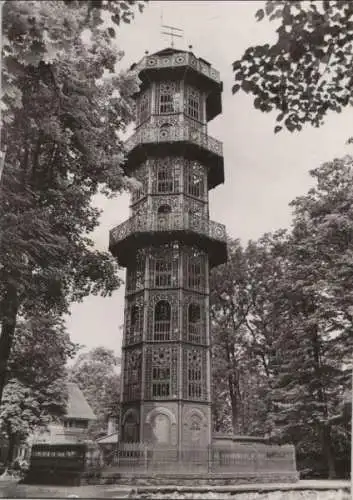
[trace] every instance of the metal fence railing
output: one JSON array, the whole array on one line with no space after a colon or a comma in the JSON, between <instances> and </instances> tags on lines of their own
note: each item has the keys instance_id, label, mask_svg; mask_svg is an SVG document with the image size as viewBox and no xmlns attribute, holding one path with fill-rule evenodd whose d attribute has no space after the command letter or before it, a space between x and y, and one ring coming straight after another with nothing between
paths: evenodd
<instances>
[{"instance_id":1,"label":"metal fence railing","mask_svg":"<svg viewBox=\"0 0 353 500\"><path fill-rule=\"evenodd\" d=\"M239 445L228 448L215 445L201 448L197 447L179 449L171 446L154 446L150 444L138 443L125 443L118 445L113 454L107 458L107 465L114 465L118 470L128 472L155 472L214 473L226 473L239 474L243 473L247 474L256 473L261 470L262 473L276 473L280 471L295 471L295 458L292 446L262 446L257 448L250 445L246 446Z\"/></svg>"}]
</instances>

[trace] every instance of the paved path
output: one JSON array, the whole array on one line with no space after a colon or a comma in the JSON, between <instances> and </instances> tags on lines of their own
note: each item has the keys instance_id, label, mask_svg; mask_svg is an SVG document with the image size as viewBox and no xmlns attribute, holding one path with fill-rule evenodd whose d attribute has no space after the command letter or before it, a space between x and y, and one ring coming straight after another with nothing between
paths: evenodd
<instances>
[{"instance_id":1,"label":"paved path","mask_svg":"<svg viewBox=\"0 0 353 500\"><path fill-rule=\"evenodd\" d=\"M76 487L33 485L28 485L20 484L14 487L12 492L1 498L15 498L19 499L30 498L99 498L123 498L134 497L141 493L150 493L159 491L165 494L169 492L178 491L178 493L204 493L208 491L216 493L255 492L261 492L280 491L287 492L296 490L331 491L344 491L348 492L350 487L350 482L341 480L302 480L295 483L276 483L218 486L179 486L175 485L157 486L141 486L134 488L130 486L116 485L92 485Z\"/></svg>"}]
</instances>

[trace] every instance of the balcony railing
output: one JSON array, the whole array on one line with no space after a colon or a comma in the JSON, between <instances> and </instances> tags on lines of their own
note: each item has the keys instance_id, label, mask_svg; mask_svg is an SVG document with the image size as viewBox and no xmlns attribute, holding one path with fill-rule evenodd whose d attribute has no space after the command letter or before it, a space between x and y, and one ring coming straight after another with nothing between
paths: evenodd
<instances>
[{"instance_id":1,"label":"balcony railing","mask_svg":"<svg viewBox=\"0 0 353 500\"><path fill-rule=\"evenodd\" d=\"M165 127L154 127L149 125L140 129L126 141L125 146L128 153L137 146L141 144L152 143L175 142L184 142L186 141L204 148L209 151L219 156L223 156L223 150L222 143L199 130L187 125L172 126L164 128Z\"/></svg>"},{"instance_id":2,"label":"balcony railing","mask_svg":"<svg viewBox=\"0 0 353 500\"><path fill-rule=\"evenodd\" d=\"M175 212L162 217L148 217L147 214L133 216L123 223L117 226L110 231L110 246L113 246L120 241L135 233L162 231L192 231L222 242L226 242L226 229L224 225L219 223L213 222L208 219L195 216L180 212Z\"/></svg>"},{"instance_id":3,"label":"balcony railing","mask_svg":"<svg viewBox=\"0 0 353 500\"><path fill-rule=\"evenodd\" d=\"M220 73L212 67L196 57L192 54L188 53L175 53L177 54L163 55L162 56L154 55L145 57L133 68L137 73L148 68L161 68L189 66L193 68L200 73L205 75L212 80L220 84Z\"/></svg>"}]
</instances>

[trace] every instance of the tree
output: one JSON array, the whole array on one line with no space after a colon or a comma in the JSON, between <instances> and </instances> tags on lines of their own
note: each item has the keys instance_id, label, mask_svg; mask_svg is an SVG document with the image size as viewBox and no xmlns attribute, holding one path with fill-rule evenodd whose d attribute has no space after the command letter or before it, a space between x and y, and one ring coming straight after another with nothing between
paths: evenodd
<instances>
[{"instance_id":1,"label":"tree","mask_svg":"<svg viewBox=\"0 0 353 500\"><path fill-rule=\"evenodd\" d=\"M92 206L92 197L99 192L111 196L132 185L123 174L124 149L119 134L132 119L132 102L129 96L136 88L135 77L123 74L108 77L107 72L113 72L115 63L123 55L110 43L115 34L113 26L123 22L130 22L135 5L142 9L142 2L23 1L6 2L3 8L3 142L7 147L6 160L1 180L0 201L0 230L2 236L0 258L0 309L1 325L0 348L0 401L7 378L7 367L18 317L28 318L47 313L61 314L67 312L70 302L81 300L90 293L108 295L120 285L115 261L108 253L97 251L88 235L97 226L100 212ZM103 23L103 14L107 14L111 22L109 26Z\"/></svg>"},{"instance_id":2,"label":"tree","mask_svg":"<svg viewBox=\"0 0 353 500\"><path fill-rule=\"evenodd\" d=\"M348 157L329 162L310 172L316 183L306 195L296 198L291 204L293 208L293 221L291 230L265 235L255 242L250 242L245 249L231 245L229 262L213 272L211 283L211 309L213 330L216 335L213 349L214 355L215 383L222 392L224 401L223 414L228 414L233 386L236 388L236 404L232 408L234 429L252 433L269 433L276 442L292 442L296 446L300 468L324 469L330 477L335 477L338 461L347 463L347 432L336 417L344 394L350 383L352 366L353 322L352 295L353 245L353 158ZM263 403L255 410L247 405L249 400ZM235 355L230 364L226 353L230 346ZM218 398L215 415L222 415L222 408ZM227 396L225 387L228 379L237 383L228 385Z\"/></svg>"},{"instance_id":3,"label":"tree","mask_svg":"<svg viewBox=\"0 0 353 500\"><path fill-rule=\"evenodd\" d=\"M93 438L106 434L108 421L112 418L117 424L120 416L120 377L117 370L120 364L120 359L115 356L113 351L102 347L97 347L86 353L81 353L70 371L70 380L78 384L96 416L98 420L90 427L90 432Z\"/></svg>"},{"instance_id":4,"label":"tree","mask_svg":"<svg viewBox=\"0 0 353 500\"><path fill-rule=\"evenodd\" d=\"M352 326L352 299L353 233L352 214L353 174L353 159L349 157L327 163L310 172L317 184L307 194L293 201L294 215L290 247L290 265L287 270L286 280L283 284L283 294L287 302L287 309L292 327L279 331L282 357L273 393L273 410L274 428L282 437L289 438L302 446L303 439L309 441L305 435L314 437L330 478L336 476L334 444L339 429L332 423L344 393L351 380L351 355L353 343Z\"/></svg>"},{"instance_id":5,"label":"tree","mask_svg":"<svg viewBox=\"0 0 353 500\"><path fill-rule=\"evenodd\" d=\"M283 231L272 235L266 235L257 242L250 242L244 250L238 241L230 242L228 263L215 269L211 276L211 321L213 337L213 382L217 392L222 388L222 393L227 395L231 408L233 431L237 433L262 434L266 433L265 420L272 377L275 368L274 357L277 347L276 330L281 323L281 318L278 313L277 294L279 278L283 264Z\"/></svg>"},{"instance_id":6,"label":"tree","mask_svg":"<svg viewBox=\"0 0 353 500\"><path fill-rule=\"evenodd\" d=\"M353 3L349 0L298 1L280 0L265 1L265 8L257 11L256 16L259 22L266 18L279 24L276 30L278 36L276 43L249 47L240 59L233 63L236 83L233 87L233 94L241 90L254 96L254 107L264 112L278 111L275 133L279 132L284 127L290 131L301 130L305 122L317 127L321 126L329 111L341 112L344 107L352 105L353 72L352 74L353 47Z\"/></svg>"},{"instance_id":7,"label":"tree","mask_svg":"<svg viewBox=\"0 0 353 500\"><path fill-rule=\"evenodd\" d=\"M55 317L49 315L18 322L9 364L9 379L5 387L3 399L0 410L0 430L7 438L9 445L7 461L11 465L15 446L25 439L39 427L45 427L52 421L59 418L65 414L67 401L66 370L66 362L75 355L78 346L72 343L65 329L63 321Z\"/></svg>"}]
</instances>

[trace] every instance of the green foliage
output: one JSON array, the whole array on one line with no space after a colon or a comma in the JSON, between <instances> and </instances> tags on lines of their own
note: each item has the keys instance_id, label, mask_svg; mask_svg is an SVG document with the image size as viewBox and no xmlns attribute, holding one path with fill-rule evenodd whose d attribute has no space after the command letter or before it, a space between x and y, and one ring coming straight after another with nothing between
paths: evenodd
<instances>
[{"instance_id":1,"label":"green foliage","mask_svg":"<svg viewBox=\"0 0 353 500\"><path fill-rule=\"evenodd\" d=\"M78 384L96 416L97 420L91 425L90 432L94 439L107 433L107 428L108 420L113 419L117 424L120 416L120 377L117 372L117 369L120 364L120 359L115 356L113 351L102 347L98 347L86 353L81 353L70 371L70 380Z\"/></svg>"},{"instance_id":2,"label":"green foliage","mask_svg":"<svg viewBox=\"0 0 353 500\"><path fill-rule=\"evenodd\" d=\"M213 337L213 383L215 390L217 404L220 387L223 396L231 410L233 432L254 435L266 433L265 421L268 408L268 397L273 369L272 364L275 340L276 317L273 298L275 293L277 262L271 250L271 244L277 245L281 234L273 236L273 242L268 234L258 242L251 242L244 250L238 241L230 242L228 263L215 269L211 276L211 321ZM214 419L218 418L214 411Z\"/></svg>"},{"instance_id":3,"label":"green foliage","mask_svg":"<svg viewBox=\"0 0 353 500\"><path fill-rule=\"evenodd\" d=\"M9 380L5 387L0 413L0 432L5 435L11 445L9 460L10 461L14 445L25 439L38 427L45 427L52 421L63 416L66 410L67 395L66 376L66 363L68 359L74 356L77 350L77 346L71 342L62 321L52 316L48 315L18 322L15 334L14 342L9 363Z\"/></svg>"},{"instance_id":4,"label":"green foliage","mask_svg":"<svg viewBox=\"0 0 353 500\"><path fill-rule=\"evenodd\" d=\"M310 172L316 182L306 195L297 198L291 204L293 208L293 224L290 232L280 231L272 235L266 235L242 249L237 241L232 243L229 263L213 272L211 290L212 329L215 341L214 352L215 384L221 388L227 412L235 391L236 404L232 404L233 428L250 433L269 433L274 441L295 443L303 468L311 466L316 461L331 478L335 476L337 466L342 472L347 464L347 431L341 418L344 392L350 384L352 367L351 358L353 343L352 325L353 217L352 209L353 189L353 158L348 157L327 163ZM257 411L249 410L248 400L257 402ZM248 408L245 420L242 416L244 406ZM231 353L233 357L227 356L227 348ZM221 414L221 409L217 407L217 414ZM224 396L227 381L229 386Z\"/></svg>"},{"instance_id":5,"label":"green foliage","mask_svg":"<svg viewBox=\"0 0 353 500\"><path fill-rule=\"evenodd\" d=\"M263 112L278 111L275 133L279 132L284 127L290 131L301 130L305 122L317 127L324 123L324 118L330 111L341 112L343 108L352 104L352 96L353 18L353 3L349 0L300 1L278 0L270 0L265 3L265 8L257 11L256 16L258 21L267 19L277 24L276 32L278 36L276 43L249 47L240 59L233 63L236 83L233 87L233 94L241 90L254 96L254 106Z\"/></svg>"},{"instance_id":6,"label":"green foliage","mask_svg":"<svg viewBox=\"0 0 353 500\"><path fill-rule=\"evenodd\" d=\"M18 315L32 317L50 312L57 314L67 313L70 302L79 301L89 294L109 295L120 286L116 263L109 253L96 250L89 235L98 224L100 212L92 206L92 197L99 192L111 196L128 187L129 182L123 173L124 149L119 135L133 119L133 105L130 96L136 88L135 78L128 74L107 75L122 55L112 43L113 30L103 23L103 17L110 16L113 24L131 21L136 5L141 8L142 2L17 1L6 2L3 8L3 142L7 147L0 194L0 229L2 237L2 249L0 259L0 307L2 327L0 341L0 398L6 379L5 375Z\"/></svg>"}]
</instances>

